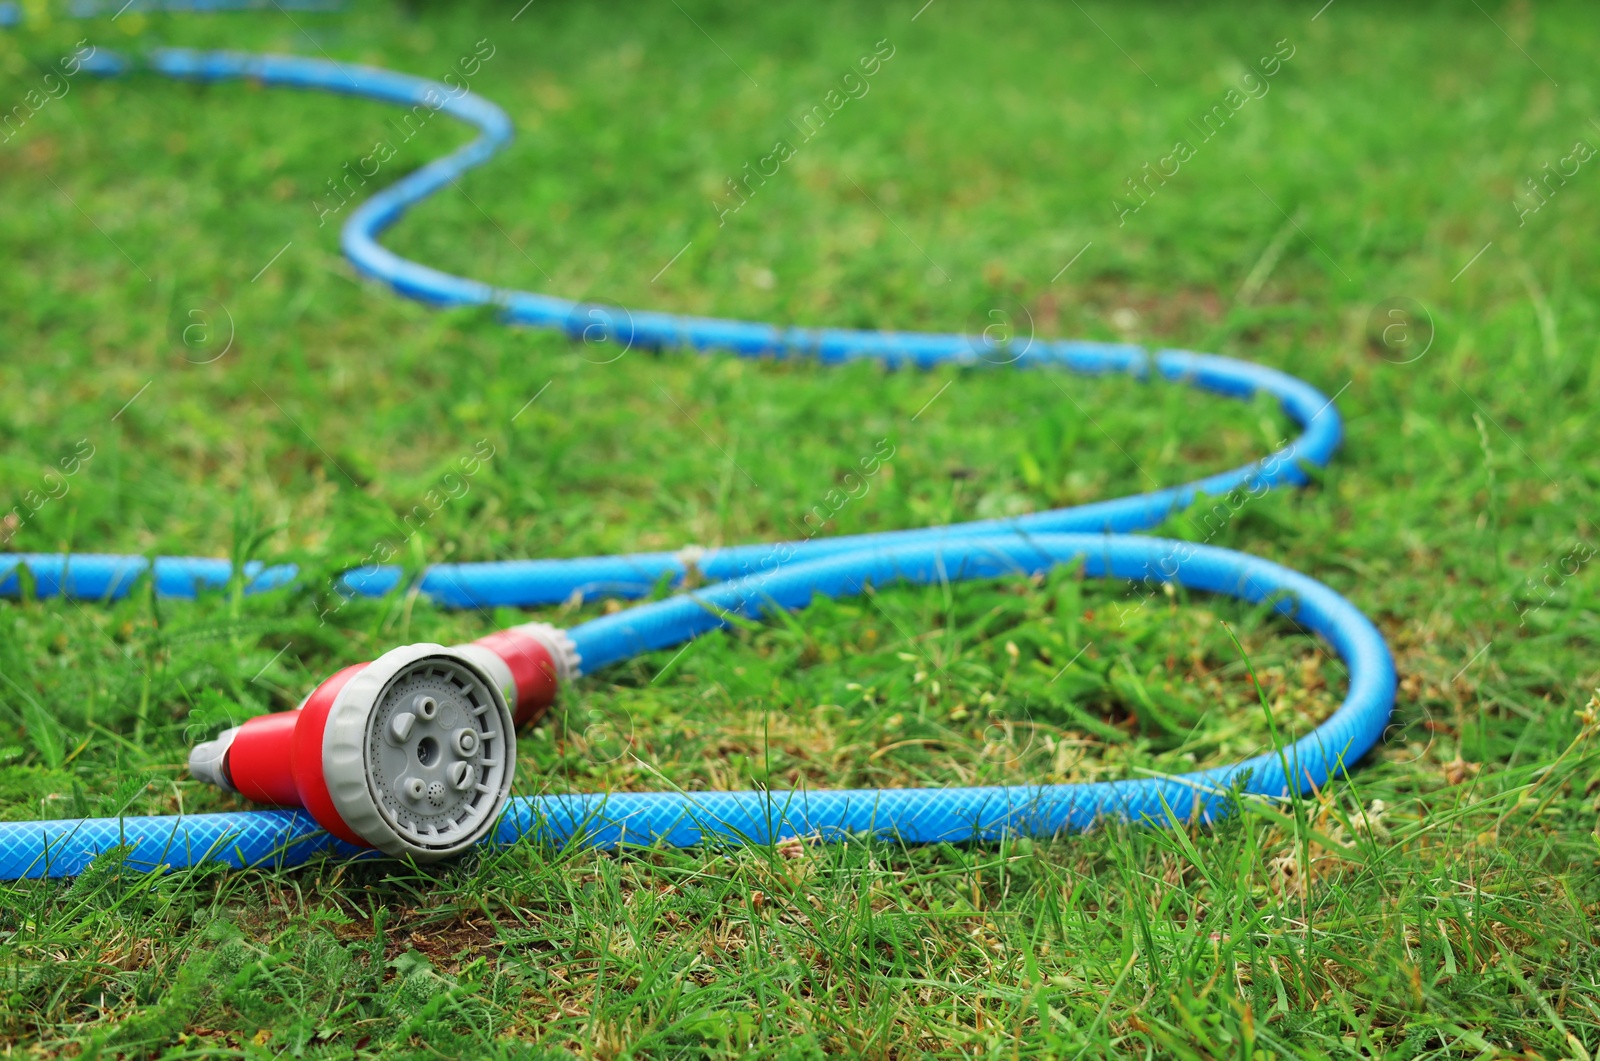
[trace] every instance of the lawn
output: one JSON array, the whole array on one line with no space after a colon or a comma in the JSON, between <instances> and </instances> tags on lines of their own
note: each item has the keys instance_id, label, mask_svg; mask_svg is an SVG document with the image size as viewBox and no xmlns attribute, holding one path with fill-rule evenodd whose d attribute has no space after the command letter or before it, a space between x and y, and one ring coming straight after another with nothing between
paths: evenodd
<instances>
[{"instance_id":1,"label":"lawn","mask_svg":"<svg viewBox=\"0 0 1600 1061\"><path fill-rule=\"evenodd\" d=\"M535 617L567 626L622 605L598 600L532 611L442 611L414 592L344 603L332 580L386 545L414 575L435 561L583 555L804 536L895 529L1071 505L1176 483L1265 455L1292 427L1278 410L1164 385L998 369L916 372L619 350L412 303L359 278L338 252L337 228L363 195L465 141L464 128L368 102L257 87L60 75L77 51L177 44L321 55L470 83L517 123L508 152L417 210L387 238L398 253L495 283L628 306L792 323L1099 338L1222 353L1290 370L1338 399L1347 442L1308 490L1266 494L1214 528L1203 504L1157 531L1249 551L1306 572L1351 598L1387 635L1402 677L1393 728L1350 778L1293 803L1251 802L1210 830L1108 825L1084 836L915 849L881 838L732 849L593 851L524 845L421 871L377 862L143 876L103 864L74 881L0 884L0 1043L14 1056L765 1056L1594 1057L1600 1048L1597 708L1596 445L1600 101L1592 8L1567 4L1185 3L617 3L603 8L538 0L529 5L362 5L346 10L33 22L0 36L0 343L0 541L5 549L228 556L302 565L292 589L165 601L144 585L118 602L0 601L0 819L195 812L243 805L187 777L187 747L253 714L290 708L327 673L411 640L460 641ZM880 590L631 661L579 681L520 747L518 791L1000 783L1131 777L1229 762L1317 724L1343 696L1343 665L1291 623L1232 601L1089 580L1063 569L1048 578ZM894 455L847 504L830 502L845 474L887 446Z\"/></svg>"}]
</instances>

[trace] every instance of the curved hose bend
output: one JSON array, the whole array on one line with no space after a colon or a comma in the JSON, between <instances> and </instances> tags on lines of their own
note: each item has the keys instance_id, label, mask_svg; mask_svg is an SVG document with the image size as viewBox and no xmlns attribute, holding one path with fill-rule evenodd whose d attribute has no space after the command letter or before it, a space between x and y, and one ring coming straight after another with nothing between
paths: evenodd
<instances>
[{"instance_id":1,"label":"curved hose bend","mask_svg":"<svg viewBox=\"0 0 1600 1061\"><path fill-rule=\"evenodd\" d=\"M601 793L514 798L494 838L509 843L529 835L601 845L634 842L766 841L796 835L872 832L918 841L990 838L1010 830L1042 835L1088 827L1105 814L1150 820L1209 819L1224 810L1232 788L1276 797L1321 785L1361 757L1379 738L1393 706L1393 661L1379 632L1353 605L1320 583L1268 561L1213 547L1135 536L1203 496L1305 483L1303 464L1325 466L1341 441L1341 423L1333 403L1314 387L1283 372L1220 356L1101 343L1034 342L1015 366L1161 377L1233 398L1269 392L1303 433L1261 461L1162 490L1008 519L785 543L759 543L717 549L696 563L701 576L719 584L588 622L572 630L585 672L719 628L727 614L759 616L765 607L803 607L814 595L841 596L896 580L927 582L1031 573L1080 559L1090 576L1157 579L1252 601L1267 600L1328 641L1349 666L1350 690L1334 716L1290 746L1229 766L1186 775L1094 784L836 791ZM241 79L355 95L444 112L479 129L478 138L377 193L353 212L341 232L341 245L355 267L409 297L441 305L495 305L508 323L556 328L578 338L600 315L620 343L655 348L717 349L748 356L811 356L829 363L864 358L923 367L1014 359L978 336L799 328L588 305L544 294L502 289L405 259L380 245L377 237L409 208L494 155L511 138L511 122L498 106L467 91L380 69L298 57L161 49L148 58L148 68L170 77L205 80ZM217 814L0 824L0 878L73 875L113 847L133 866L162 869L214 861L237 866L298 864L321 852L358 855L300 811L268 810ZM679 554L656 552L616 556L437 565L421 582L423 592L449 606L532 605L565 601L575 593L642 597L666 575L679 580L687 573ZM162 596L183 597L228 583L230 564L213 558L0 554L0 595L19 592L19 567L26 564L41 596L119 598L148 570ZM345 575L348 591L379 596L397 586L400 570L376 566ZM246 568L252 593L279 587L296 577L293 566ZM130 64L104 52L85 65L102 74L121 74Z\"/></svg>"}]
</instances>

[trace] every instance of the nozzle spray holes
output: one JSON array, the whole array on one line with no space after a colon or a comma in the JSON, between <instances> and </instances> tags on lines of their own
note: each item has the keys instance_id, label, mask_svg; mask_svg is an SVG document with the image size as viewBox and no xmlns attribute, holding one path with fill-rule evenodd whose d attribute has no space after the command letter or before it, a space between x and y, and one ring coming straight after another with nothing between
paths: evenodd
<instances>
[{"instance_id":1,"label":"nozzle spray holes","mask_svg":"<svg viewBox=\"0 0 1600 1061\"><path fill-rule=\"evenodd\" d=\"M509 785L514 744L509 713L494 687L467 661L440 654L423 657L398 670L384 687L373 708L366 748L369 785L379 814L401 843L431 851L450 850L471 842L493 823Z\"/></svg>"}]
</instances>

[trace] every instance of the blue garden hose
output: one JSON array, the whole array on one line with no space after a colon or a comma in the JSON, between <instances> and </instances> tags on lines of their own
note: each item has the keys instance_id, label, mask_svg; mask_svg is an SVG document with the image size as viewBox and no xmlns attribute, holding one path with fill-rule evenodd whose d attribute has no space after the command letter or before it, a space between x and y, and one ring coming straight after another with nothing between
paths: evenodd
<instances>
[{"instance_id":1,"label":"blue garden hose","mask_svg":"<svg viewBox=\"0 0 1600 1061\"><path fill-rule=\"evenodd\" d=\"M1172 582L1271 606L1327 641L1349 666L1349 691L1338 710L1311 733L1284 748L1232 765L1185 775L1091 784L837 791L596 793L513 798L491 842L512 843L526 837L603 846L632 843L768 842L790 836L871 833L917 842L987 839L1010 832L1041 836L1085 828L1106 815L1148 821L1214 820L1237 790L1273 797L1308 791L1347 769L1379 740L1394 704L1393 660L1378 629L1342 596L1304 575L1244 553L1127 533L1156 525L1197 498L1307 483L1303 465L1326 466L1341 440L1340 420L1332 400L1287 373L1220 356L1089 342L1034 342L1023 355L969 335L793 328L580 303L454 276L397 256L376 241L406 210L493 156L511 138L511 121L496 105L463 89L369 67L296 57L168 49L149 55L148 69L170 77L207 81L238 79L324 90L446 113L480 130L473 142L405 176L356 208L341 230L342 249L357 268L409 297L444 306L493 306L508 323L560 329L577 339L599 329L620 347L712 349L759 357L811 356L829 364L863 358L922 367L993 362L1095 374L1157 375L1231 397L1272 394L1303 433L1268 458L1183 485L1076 507L924 529L720 548L695 558L695 571L712 585L584 623L570 631L586 673L726 626L730 615L752 617L901 580L926 583L1033 573L1080 561L1087 576ZM148 869L186 867L213 860L235 866L296 865L323 851L357 855L301 811L265 810L213 814L0 824L0 879L74 875L112 847L130 865ZM679 553L657 552L614 556L437 565L422 577L420 590L446 607L537 606L584 596L642 597L667 578L679 583L688 572ZM16 595L25 564L41 597L118 598L147 573L161 596L184 597L228 584L231 565L211 558L0 554L0 594ZM342 583L351 594L382 595L399 585L400 568L373 567L347 573ZM251 593L277 588L297 577L294 567L254 565L244 571ZM96 74L118 74L131 67L122 58L98 52L84 62Z\"/></svg>"}]
</instances>

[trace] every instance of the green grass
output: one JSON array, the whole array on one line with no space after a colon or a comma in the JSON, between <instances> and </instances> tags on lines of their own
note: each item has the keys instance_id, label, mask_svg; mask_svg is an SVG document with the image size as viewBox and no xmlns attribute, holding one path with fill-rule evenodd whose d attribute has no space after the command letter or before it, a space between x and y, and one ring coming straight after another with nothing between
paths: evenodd
<instances>
[{"instance_id":1,"label":"green grass","mask_svg":"<svg viewBox=\"0 0 1600 1061\"><path fill-rule=\"evenodd\" d=\"M1598 758L1580 715L1599 679L1594 541L1600 162L1588 161L1519 225L1517 190L1599 133L1591 9L1548 5L1274 4L711 5L679 5L433 7L40 25L0 37L0 107L18 104L80 36L108 49L175 43L320 53L440 78L484 40L495 52L471 82L517 121L513 148L391 233L398 252L495 282L638 306L789 322L944 330L985 327L990 309L1026 309L1037 335L1132 339L1236 355L1296 372L1339 399L1349 438L1316 486L1252 501L1212 539L1296 567L1345 593L1384 629L1402 673L1394 730L1351 778L1292 806L1252 803L1211 831L1117 827L1059 840L907 849L882 840L720 851L583 852L524 846L425 871L326 862L283 873L204 870L147 878L101 866L75 881L0 885L0 1037L8 1056L772 1056L1593 1057L1600 1048ZM1288 429L1277 411L1129 381L990 372L890 373L591 348L403 301L354 277L312 200L385 138L397 148L372 188L463 141L442 117L402 144L389 108L319 95L78 76L1 147L0 502L67 490L3 533L10 549L202 554L298 561L308 572L297 589L253 598L0 603L0 815L12 820L235 807L184 773L188 744L248 715L291 707L324 674L408 640L464 640L528 615L440 612L413 595L330 607L329 577L389 542L406 564L739 543L788 535L882 439L896 454L823 533L919 526L1124 495L1258 457ZM1266 748L1270 724L1224 621L1239 633L1277 729L1303 733L1342 696L1343 668L1292 626L1224 599L1140 596L1066 571L1045 580L882 591L636 660L581 681L521 747L521 791L810 784L894 785L1120 777L1227 761ZM723 226L712 202L885 39L893 58ZM1294 55L1208 142L1192 126L1282 40ZM1193 156L1120 226L1115 199L1183 137ZM408 540L401 521L481 444L494 456ZM1384 343L1381 304L1404 296L1432 315L1432 345ZM94 454L65 480L45 479L82 441ZM1204 538L1199 510L1161 532ZM540 611L571 625L605 604Z\"/></svg>"}]
</instances>

